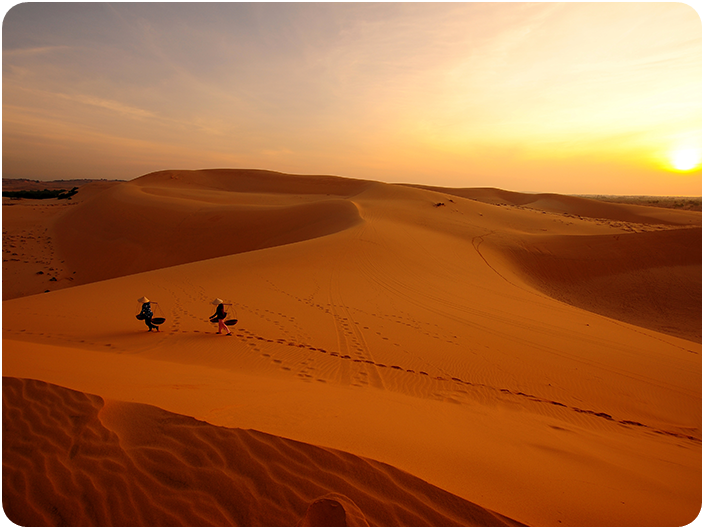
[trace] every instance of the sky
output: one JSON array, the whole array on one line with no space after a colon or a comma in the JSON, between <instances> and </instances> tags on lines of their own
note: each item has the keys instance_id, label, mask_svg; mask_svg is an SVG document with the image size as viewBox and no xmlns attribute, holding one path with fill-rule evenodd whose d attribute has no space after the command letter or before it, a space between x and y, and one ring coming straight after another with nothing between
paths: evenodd
<instances>
[{"instance_id":1,"label":"sky","mask_svg":"<svg viewBox=\"0 0 704 529\"><path fill-rule=\"evenodd\" d=\"M2 145L3 177L42 180L84 178L129 180L162 169L254 168L301 174L327 174L366 179L456 187L496 187L515 191L596 194L701 195L702 103L702 24L696 9L683 3L263 3L22 3L8 9L3 20Z\"/></svg>"}]
</instances>

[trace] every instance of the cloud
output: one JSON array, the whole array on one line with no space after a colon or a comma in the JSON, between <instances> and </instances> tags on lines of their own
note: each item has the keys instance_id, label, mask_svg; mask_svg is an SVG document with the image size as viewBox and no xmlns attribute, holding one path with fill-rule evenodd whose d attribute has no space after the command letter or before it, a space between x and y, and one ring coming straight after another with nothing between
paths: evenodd
<instances>
[{"instance_id":1,"label":"cloud","mask_svg":"<svg viewBox=\"0 0 704 529\"><path fill-rule=\"evenodd\" d=\"M611 4L469 3L296 4L238 3L194 4L19 4L6 19L4 29L3 138L22 138L25 154L32 137L50 169L50 157L61 152L81 153L92 140L106 159L134 170L134 159L172 166L203 152L202 162L232 160L277 170L341 174L348 168L358 171L349 176L386 178L391 174L423 174L438 181L445 174L459 175L481 166L485 174L499 175L507 158L517 162L504 170L518 172L520 162L529 159L538 174L559 158L561 169L589 154L633 157L636 149L668 148L676 135L701 129L701 23L692 11L677 4L627 3ZM78 154L76 168L86 163Z\"/></svg>"},{"instance_id":2,"label":"cloud","mask_svg":"<svg viewBox=\"0 0 704 529\"><path fill-rule=\"evenodd\" d=\"M56 53L62 53L72 48L71 46L61 45L56 46L46 46L23 48L3 49L3 60L22 59L26 59L27 57L45 55Z\"/></svg>"},{"instance_id":3,"label":"cloud","mask_svg":"<svg viewBox=\"0 0 704 529\"><path fill-rule=\"evenodd\" d=\"M74 95L55 93L54 96L77 102L86 105L94 106L112 111L135 118L157 118L156 114L148 110L127 105L118 101L104 99L94 96L78 94Z\"/></svg>"}]
</instances>

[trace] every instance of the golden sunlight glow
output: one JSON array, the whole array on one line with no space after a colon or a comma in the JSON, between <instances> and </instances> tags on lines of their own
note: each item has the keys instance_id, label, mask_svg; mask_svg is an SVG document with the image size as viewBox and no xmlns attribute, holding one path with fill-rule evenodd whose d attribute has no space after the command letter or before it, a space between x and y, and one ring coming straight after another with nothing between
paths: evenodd
<instances>
[{"instance_id":1,"label":"golden sunlight glow","mask_svg":"<svg viewBox=\"0 0 704 529\"><path fill-rule=\"evenodd\" d=\"M670 153L670 162L673 168L680 171L687 171L693 169L701 164L701 152L693 148L688 149L679 149Z\"/></svg>"},{"instance_id":2,"label":"golden sunlight glow","mask_svg":"<svg viewBox=\"0 0 704 529\"><path fill-rule=\"evenodd\" d=\"M701 19L694 8L678 2L318 2L213 2L196 9L186 2L156 3L27 2L9 9L2 28L2 169L4 178L51 179L100 178L126 180L163 168L254 167L296 174L336 174L354 178L457 187L494 187L522 191L586 194L701 195L702 128ZM172 35L183 37L174 47Z\"/></svg>"}]
</instances>

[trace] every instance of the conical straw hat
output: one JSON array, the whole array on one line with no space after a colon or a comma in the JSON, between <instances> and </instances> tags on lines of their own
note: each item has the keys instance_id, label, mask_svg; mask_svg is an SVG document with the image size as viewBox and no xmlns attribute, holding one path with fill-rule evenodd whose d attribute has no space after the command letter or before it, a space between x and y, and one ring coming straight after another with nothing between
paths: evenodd
<instances>
[{"instance_id":1,"label":"conical straw hat","mask_svg":"<svg viewBox=\"0 0 704 529\"><path fill-rule=\"evenodd\" d=\"M137 300L137 301L141 303L146 303L150 301L147 297L143 297Z\"/></svg>"},{"instance_id":2,"label":"conical straw hat","mask_svg":"<svg viewBox=\"0 0 704 529\"><path fill-rule=\"evenodd\" d=\"M213 300L212 304L217 305L225 303L219 298L215 298L217 299Z\"/></svg>"}]
</instances>

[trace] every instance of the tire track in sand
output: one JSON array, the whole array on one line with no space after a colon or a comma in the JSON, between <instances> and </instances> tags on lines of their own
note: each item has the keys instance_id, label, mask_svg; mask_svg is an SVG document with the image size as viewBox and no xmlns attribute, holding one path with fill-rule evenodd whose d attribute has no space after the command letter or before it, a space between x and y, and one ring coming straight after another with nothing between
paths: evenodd
<instances>
[{"instance_id":1,"label":"tire track in sand","mask_svg":"<svg viewBox=\"0 0 704 529\"><path fill-rule=\"evenodd\" d=\"M340 362L340 373L343 383L359 386L370 385L375 388L386 389L365 337L363 331L353 317L349 308L344 302L340 288L340 282L337 276L338 272L333 271L330 278L329 293L330 312L335 326L341 358L343 360L350 360L354 363L359 364L360 369L356 369L348 362Z\"/></svg>"}]
</instances>

